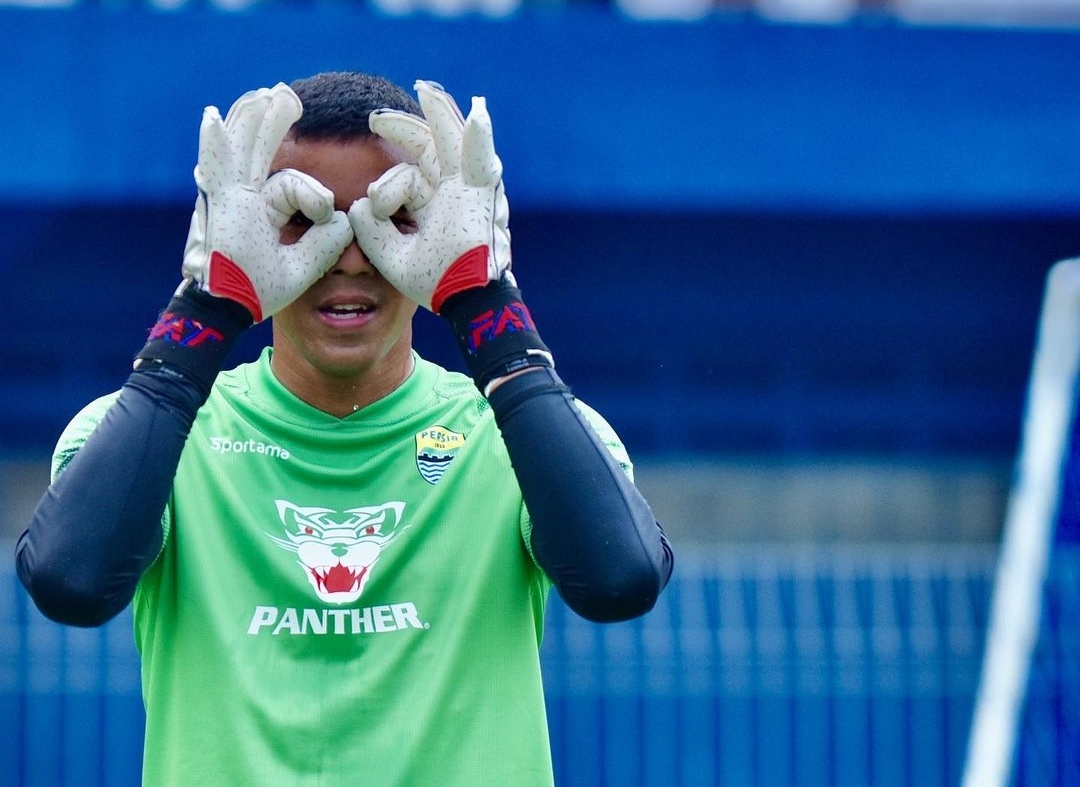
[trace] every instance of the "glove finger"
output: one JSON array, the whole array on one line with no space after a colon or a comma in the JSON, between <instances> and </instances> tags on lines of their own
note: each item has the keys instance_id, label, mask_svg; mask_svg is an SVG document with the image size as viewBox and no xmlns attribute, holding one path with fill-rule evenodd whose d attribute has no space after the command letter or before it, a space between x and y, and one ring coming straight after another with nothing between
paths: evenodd
<instances>
[{"instance_id":1,"label":"glove finger","mask_svg":"<svg viewBox=\"0 0 1080 787\"><path fill-rule=\"evenodd\" d=\"M425 120L409 113L390 109L378 109L369 115L369 127L373 133L403 148L412 160L419 158L431 142L431 131Z\"/></svg>"},{"instance_id":2,"label":"glove finger","mask_svg":"<svg viewBox=\"0 0 1080 787\"><path fill-rule=\"evenodd\" d=\"M276 228L283 227L298 210L316 224L322 224L329 220L334 213L334 197L332 192L315 178L305 173L290 169L278 171L269 178L262 189L267 201L268 215Z\"/></svg>"},{"instance_id":3,"label":"glove finger","mask_svg":"<svg viewBox=\"0 0 1080 787\"><path fill-rule=\"evenodd\" d=\"M312 225L296 243L289 247L289 254L297 254L299 259L312 262L304 262L305 266L311 269L311 281L315 280L333 266L347 247L354 239L354 233L348 217L344 211L334 211L322 222Z\"/></svg>"},{"instance_id":4,"label":"glove finger","mask_svg":"<svg viewBox=\"0 0 1080 787\"><path fill-rule=\"evenodd\" d=\"M352 231L347 218L342 211L320 225L312 225L295 244L278 246L272 266L261 271L259 294L259 305L263 319L272 316L297 298L334 265L353 238Z\"/></svg>"},{"instance_id":5,"label":"glove finger","mask_svg":"<svg viewBox=\"0 0 1080 787\"><path fill-rule=\"evenodd\" d=\"M425 120L414 115L394 110L378 110L369 116L369 126L373 132L390 142L398 145L406 151L407 159L418 165L426 179L431 183L438 183L441 178L441 170L430 128Z\"/></svg>"},{"instance_id":6,"label":"glove finger","mask_svg":"<svg viewBox=\"0 0 1080 787\"><path fill-rule=\"evenodd\" d=\"M225 116L225 123L228 128L233 128L236 124L244 122L244 118L254 113L261 116L264 110L260 107L268 101L268 91L265 87L246 91L234 101Z\"/></svg>"},{"instance_id":7,"label":"glove finger","mask_svg":"<svg viewBox=\"0 0 1080 787\"><path fill-rule=\"evenodd\" d=\"M269 98L255 137L245 150L248 155L248 183L259 184L266 179L271 163L289 130L302 114L301 102L294 92L284 83L279 83L267 91Z\"/></svg>"},{"instance_id":8,"label":"glove finger","mask_svg":"<svg viewBox=\"0 0 1080 787\"><path fill-rule=\"evenodd\" d=\"M196 183L200 190L210 193L217 191L223 183L234 181L236 174L231 145L226 128L216 107L208 106L204 110L199 133L199 152L195 172Z\"/></svg>"},{"instance_id":9,"label":"glove finger","mask_svg":"<svg viewBox=\"0 0 1080 787\"><path fill-rule=\"evenodd\" d=\"M482 97L473 97L471 112L465 122L461 145L461 161L463 180L466 185L478 187L493 188L502 180L502 164L495 150L491 120L486 108L486 100Z\"/></svg>"},{"instance_id":10,"label":"glove finger","mask_svg":"<svg viewBox=\"0 0 1080 787\"><path fill-rule=\"evenodd\" d=\"M367 192L371 212L374 217L381 220L387 219L403 206L408 200L414 189L413 183L419 174L415 166L407 164L399 164L386 172L377 180L369 185Z\"/></svg>"},{"instance_id":11,"label":"glove finger","mask_svg":"<svg viewBox=\"0 0 1080 787\"><path fill-rule=\"evenodd\" d=\"M414 212L425 206L435 193L435 187L427 181L417 166L403 163L390 169L368 187L368 193L372 214L379 219L388 219L403 207Z\"/></svg>"},{"instance_id":12,"label":"glove finger","mask_svg":"<svg viewBox=\"0 0 1080 787\"><path fill-rule=\"evenodd\" d=\"M380 219L373 212L370 198L362 198L353 203L348 212L348 219L358 244L371 263L389 279L393 280L392 274L394 262L406 259L406 248L412 236L403 235L389 219Z\"/></svg>"},{"instance_id":13,"label":"glove finger","mask_svg":"<svg viewBox=\"0 0 1080 787\"><path fill-rule=\"evenodd\" d=\"M225 117L224 124L233 155L237 160L240 177L247 178L247 172L244 168L247 162L245 152L251 150L258 135L262 120L270 101L269 91L265 88L246 92L233 103Z\"/></svg>"},{"instance_id":14,"label":"glove finger","mask_svg":"<svg viewBox=\"0 0 1080 787\"><path fill-rule=\"evenodd\" d=\"M464 120L457 105L441 86L434 82L418 80L415 84L419 102L429 125L442 178L453 177L461 171L461 145Z\"/></svg>"},{"instance_id":15,"label":"glove finger","mask_svg":"<svg viewBox=\"0 0 1080 787\"><path fill-rule=\"evenodd\" d=\"M265 180L271 161L291 125L300 117L302 110L299 100L290 88L279 82L274 88L262 88L243 94L231 107L224 122L243 182L256 185Z\"/></svg>"}]
</instances>

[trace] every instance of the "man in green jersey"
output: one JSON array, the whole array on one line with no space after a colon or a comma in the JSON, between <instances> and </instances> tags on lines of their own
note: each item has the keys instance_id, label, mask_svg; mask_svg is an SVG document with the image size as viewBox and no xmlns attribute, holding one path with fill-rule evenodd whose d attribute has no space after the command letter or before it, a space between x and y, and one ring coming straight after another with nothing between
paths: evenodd
<instances>
[{"instance_id":1,"label":"man in green jersey","mask_svg":"<svg viewBox=\"0 0 1080 787\"><path fill-rule=\"evenodd\" d=\"M649 611L671 574L672 551L630 476L630 463L615 433L563 385L511 274L507 203L485 102L477 97L466 117L438 84L417 82L417 98L379 77L333 72L248 93L223 117L211 106L204 113L195 175L199 193L182 264L183 281L152 329L123 389L86 406L60 437L51 481L17 547L17 572L43 614L68 625L99 626L132 602L146 709L144 785L328 785L528 787L553 783L538 654L546 595L552 585L573 610L594 621L621 621ZM417 304L445 318L460 346L471 376L446 371L412 350L412 320ZM274 340L257 361L222 371L227 351L244 328L272 316Z\"/></svg>"}]
</instances>

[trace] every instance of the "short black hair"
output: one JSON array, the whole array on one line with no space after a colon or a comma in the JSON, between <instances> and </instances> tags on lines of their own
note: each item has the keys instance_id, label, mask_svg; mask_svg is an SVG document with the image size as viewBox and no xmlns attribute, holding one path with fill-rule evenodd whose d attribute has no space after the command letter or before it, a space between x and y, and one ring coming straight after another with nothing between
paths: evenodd
<instances>
[{"instance_id":1,"label":"short black hair","mask_svg":"<svg viewBox=\"0 0 1080 787\"><path fill-rule=\"evenodd\" d=\"M290 85L301 101L304 113L289 132L292 138L346 140L371 135L368 119L372 111L382 108L395 109L422 117L421 107L413 96L397 84L383 77L361 72L331 71L296 80Z\"/></svg>"}]
</instances>

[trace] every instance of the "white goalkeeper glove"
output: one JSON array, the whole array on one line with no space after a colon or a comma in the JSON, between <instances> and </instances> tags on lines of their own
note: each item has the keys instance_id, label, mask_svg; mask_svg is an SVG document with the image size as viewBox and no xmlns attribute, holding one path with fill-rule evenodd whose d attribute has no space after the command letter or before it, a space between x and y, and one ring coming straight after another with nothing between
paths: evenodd
<instances>
[{"instance_id":1,"label":"white goalkeeper glove","mask_svg":"<svg viewBox=\"0 0 1080 787\"><path fill-rule=\"evenodd\" d=\"M405 149L413 161L393 167L368 187L368 196L355 202L349 211L349 219L358 242L370 261L390 283L412 300L438 315L449 296L499 280L511 265L508 203L502 181L502 164L495 151L490 117L483 97L473 97L470 114L465 119L453 99L437 83L419 80L414 85L425 118L394 110L379 110L370 115L369 126L376 135ZM390 218L402 208L408 210L418 226L415 233L403 234Z\"/></svg>"},{"instance_id":2,"label":"white goalkeeper glove","mask_svg":"<svg viewBox=\"0 0 1080 787\"><path fill-rule=\"evenodd\" d=\"M301 101L287 85L280 83L272 88L260 88L238 98L223 121L216 106L207 107L203 115L195 177L199 192L184 253L182 270L186 287L189 280L208 293L241 303L251 314L254 322L263 321L291 302L333 266L353 237L346 214L334 210L333 193L315 179L296 170L283 170L268 178L269 166L290 127L302 115ZM298 211L314 222L294 245L282 245L278 237L281 229Z\"/></svg>"}]
</instances>

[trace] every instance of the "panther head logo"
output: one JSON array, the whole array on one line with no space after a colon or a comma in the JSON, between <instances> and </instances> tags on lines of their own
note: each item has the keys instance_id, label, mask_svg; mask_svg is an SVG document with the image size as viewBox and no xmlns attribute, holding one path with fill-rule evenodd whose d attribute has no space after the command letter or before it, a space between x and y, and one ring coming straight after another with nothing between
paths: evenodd
<instances>
[{"instance_id":1,"label":"panther head logo","mask_svg":"<svg viewBox=\"0 0 1080 787\"><path fill-rule=\"evenodd\" d=\"M268 536L279 546L296 554L310 585L321 600L336 604L349 603L359 598L382 551L405 527L402 523L404 502L391 502L376 506L352 508L342 512L322 507L302 507L284 500L276 500L276 505L280 521L284 527L286 538Z\"/></svg>"}]
</instances>

